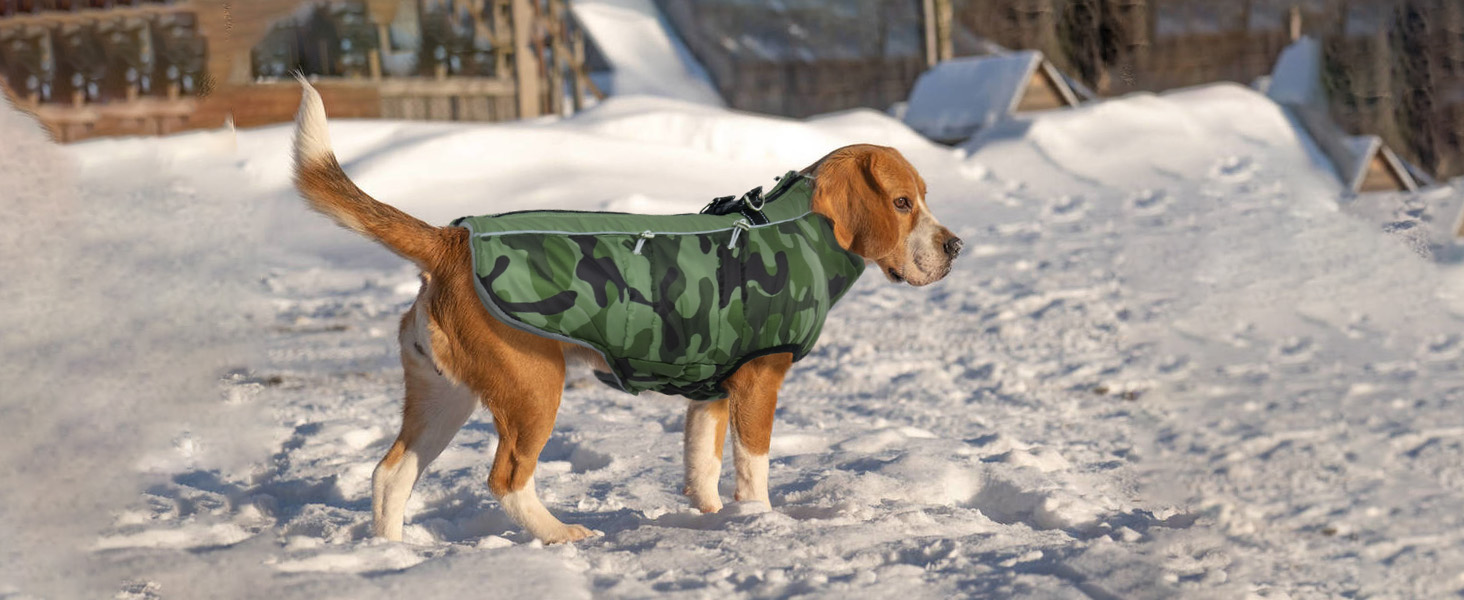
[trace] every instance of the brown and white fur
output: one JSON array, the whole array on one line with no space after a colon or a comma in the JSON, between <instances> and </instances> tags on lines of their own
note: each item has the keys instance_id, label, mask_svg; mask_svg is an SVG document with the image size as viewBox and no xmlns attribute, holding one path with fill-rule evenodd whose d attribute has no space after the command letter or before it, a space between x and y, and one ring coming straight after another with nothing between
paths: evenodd
<instances>
[{"instance_id":1,"label":"brown and white fur","mask_svg":"<svg viewBox=\"0 0 1464 600\"><path fill-rule=\"evenodd\" d=\"M551 434L564 385L567 359L604 363L593 351L510 327L490 316L475 294L467 230L453 227L434 227L363 193L344 173L331 150L324 106L318 93L302 80L304 95L297 118L294 151L296 188L312 207L340 224L380 243L421 268L423 283L415 302L401 320L399 338L406 390L401 431L373 475L373 533L391 540L402 538L405 506L416 481L480 404L490 410L499 437L488 485L508 516L544 543L576 541L594 534L586 527L559 522L539 501L533 480L537 458ZM891 281L925 286L947 275L962 243L932 216L925 204L925 182L894 148L855 144L834 151L803 171L815 179L814 210L832 220L838 244L878 265ZM728 399L689 403L684 436L685 493L702 512L717 512L722 506L717 487L728 423L734 436L736 500L769 503L767 478L769 444L779 389L792 360L789 354L773 354L746 363L725 381Z\"/></svg>"}]
</instances>

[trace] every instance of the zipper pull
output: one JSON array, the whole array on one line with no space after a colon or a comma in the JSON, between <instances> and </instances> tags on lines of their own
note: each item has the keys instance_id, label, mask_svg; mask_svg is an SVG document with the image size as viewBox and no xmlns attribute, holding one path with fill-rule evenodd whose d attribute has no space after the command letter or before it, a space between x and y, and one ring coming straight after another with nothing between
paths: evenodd
<instances>
[{"instance_id":1,"label":"zipper pull","mask_svg":"<svg viewBox=\"0 0 1464 600\"><path fill-rule=\"evenodd\" d=\"M640 255L644 244L646 240L654 238L655 234L648 230L639 234L639 238L633 250L633 254Z\"/></svg>"},{"instance_id":2,"label":"zipper pull","mask_svg":"<svg viewBox=\"0 0 1464 600\"><path fill-rule=\"evenodd\" d=\"M744 218L733 223L733 233L731 238L727 247L729 249L734 249L742 231L751 229L751 224L748 220Z\"/></svg>"}]
</instances>

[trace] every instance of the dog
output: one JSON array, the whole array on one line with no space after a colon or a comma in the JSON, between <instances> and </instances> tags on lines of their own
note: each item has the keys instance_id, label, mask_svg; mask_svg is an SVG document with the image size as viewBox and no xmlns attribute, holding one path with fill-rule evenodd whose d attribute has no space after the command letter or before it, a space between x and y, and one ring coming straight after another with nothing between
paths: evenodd
<instances>
[{"instance_id":1,"label":"dog","mask_svg":"<svg viewBox=\"0 0 1464 600\"><path fill-rule=\"evenodd\" d=\"M402 540L405 507L416 481L481 403L490 411L499 437L487 486L510 518L535 538L549 544L577 541L595 534L584 526L562 523L539 502L533 477L540 452L551 435L564 385L567 362L586 362L598 370L607 370L603 356L581 345L532 333L494 318L480 300L470 252L470 232L463 227L435 227L367 195L350 180L337 161L330 144L324 106L319 94L302 78L303 98L297 117L293 151L296 188L310 206L342 226L378 242L421 268L423 284L414 303L400 321L399 338L405 383L405 402L400 432L373 474L373 535L396 541ZM891 282L923 287L947 276L963 242L933 216L925 203L926 185L919 173L896 149L871 145L852 145L835 150L799 173L812 181L811 211L825 218L839 247L877 266ZM722 509L718 483L729 422L734 438L736 500L770 504L767 480L770 439L779 389L793 361L792 352L764 354L740 363L719 383L726 398L691 402L686 413L684 434L685 492L693 506L706 514Z\"/></svg>"}]
</instances>

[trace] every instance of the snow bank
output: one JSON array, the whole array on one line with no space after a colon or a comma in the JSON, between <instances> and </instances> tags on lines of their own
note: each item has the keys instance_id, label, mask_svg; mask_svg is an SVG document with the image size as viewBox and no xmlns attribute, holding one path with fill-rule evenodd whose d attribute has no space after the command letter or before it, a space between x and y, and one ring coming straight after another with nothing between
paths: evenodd
<instances>
[{"instance_id":1,"label":"snow bank","mask_svg":"<svg viewBox=\"0 0 1464 600\"><path fill-rule=\"evenodd\" d=\"M1215 179L1249 182L1260 168L1276 176L1303 201L1318 207L1334 203L1340 189L1326 159L1297 129L1282 109L1262 95L1236 84L1217 84L1156 95L1142 93L1022 120L983 134L962 146L969 152L982 154L978 162L1028 181L1051 181L1035 175L1057 169L1064 177L1055 186L1070 186L1087 182L1138 189L1184 181Z\"/></svg>"}]
</instances>

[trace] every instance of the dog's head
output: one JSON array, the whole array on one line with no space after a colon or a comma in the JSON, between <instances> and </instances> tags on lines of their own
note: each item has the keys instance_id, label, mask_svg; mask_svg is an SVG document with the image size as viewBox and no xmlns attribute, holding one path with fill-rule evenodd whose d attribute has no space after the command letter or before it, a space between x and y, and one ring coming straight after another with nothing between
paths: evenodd
<instances>
[{"instance_id":1,"label":"dog's head","mask_svg":"<svg viewBox=\"0 0 1464 600\"><path fill-rule=\"evenodd\" d=\"M930 213L925 201L926 184L917 171L896 149L862 143L838 149L803 171L814 178L813 210L831 219L838 244L876 263L891 281L923 286L939 280L947 275L963 243Z\"/></svg>"}]
</instances>

